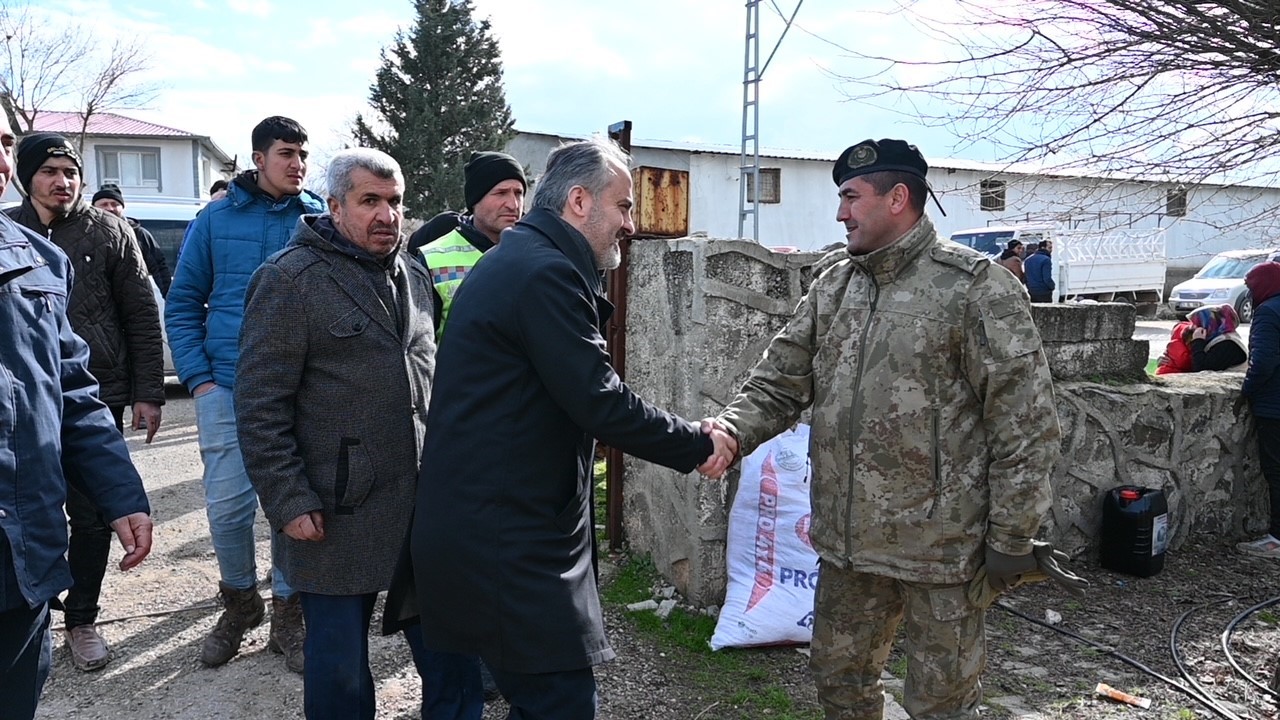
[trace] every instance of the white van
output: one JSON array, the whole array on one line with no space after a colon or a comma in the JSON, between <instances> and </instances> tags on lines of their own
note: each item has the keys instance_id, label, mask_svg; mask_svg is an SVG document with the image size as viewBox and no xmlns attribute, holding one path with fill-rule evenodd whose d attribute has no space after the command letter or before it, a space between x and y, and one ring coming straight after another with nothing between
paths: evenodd
<instances>
[{"instance_id":1,"label":"white van","mask_svg":"<svg viewBox=\"0 0 1280 720\"><path fill-rule=\"evenodd\" d=\"M167 265L171 273L176 271L177 258L188 224L205 205L205 201L189 198L156 198L143 201L129 201L126 197L125 216L137 220L140 225L151 233L164 256ZM163 323L165 304L164 299L153 281L153 293L160 311L162 331L164 339L164 369L166 375L177 375Z\"/></svg>"}]
</instances>

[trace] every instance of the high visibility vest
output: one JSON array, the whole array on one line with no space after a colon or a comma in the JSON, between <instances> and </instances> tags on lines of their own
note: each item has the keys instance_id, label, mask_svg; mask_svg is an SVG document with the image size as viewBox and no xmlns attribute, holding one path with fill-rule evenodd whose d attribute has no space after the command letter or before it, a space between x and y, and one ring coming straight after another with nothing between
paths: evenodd
<instances>
[{"instance_id":1,"label":"high visibility vest","mask_svg":"<svg viewBox=\"0 0 1280 720\"><path fill-rule=\"evenodd\" d=\"M454 296L462 282L484 253L472 246L457 229L423 246L419 251L425 261L433 283L442 301L440 326L437 330L437 338L442 337L443 332Z\"/></svg>"}]
</instances>

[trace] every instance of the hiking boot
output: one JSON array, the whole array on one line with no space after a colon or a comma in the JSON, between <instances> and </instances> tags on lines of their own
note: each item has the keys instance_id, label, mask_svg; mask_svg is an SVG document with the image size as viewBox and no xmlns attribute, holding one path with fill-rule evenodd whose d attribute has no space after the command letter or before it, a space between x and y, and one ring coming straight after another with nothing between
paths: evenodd
<instances>
[{"instance_id":1,"label":"hiking boot","mask_svg":"<svg viewBox=\"0 0 1280 720\"><path fill-rule=\"evenodd\" d=\"M105 666L111 660L111 648L93 624L72 627L65 631L68 649L70 649L73 665L80 670L87 672L99 669Z\"/></svg>"},{"instance_id":2,"label":"hiking boot","mask_svg":"<svg viewBox=\"0 0 1280 720\"><path fill-rule=\"evenodd\" d=\"M272 614L268 649L272 652L284 655L287 668L296 673L302 673L304 666L304 650L305 630L299 595L297 593L286 599L272 597Z\"/></svg>"},{"instance_id":3,"label":"hiking boot","mask_svg":"<svg viewBox=\"0 0 1280 720\"><path fill-rule=\"evenodd\" d=\"M255 587L239 590L220 582L219 586L220 590L219 594L224 610L215 627L204 640L199 659L205 666L214 667L224 664L237 654L245 634L248 630L261 624L265 615L265 604Z\"/></svg>"},{"instance_id":4,"label":"hiking boot","mask_svg":"<svg viewBox=\"0 0 1280 720\"><path fill-rule=\"evenodd\" d=\"M1267 535L1257 540L1249 542L1245 542L1237 544L1237 549L1242 553L1253 556L1276 559L1280 559L1280 541L1271 535Z\"/></svg>"}]
</instances>

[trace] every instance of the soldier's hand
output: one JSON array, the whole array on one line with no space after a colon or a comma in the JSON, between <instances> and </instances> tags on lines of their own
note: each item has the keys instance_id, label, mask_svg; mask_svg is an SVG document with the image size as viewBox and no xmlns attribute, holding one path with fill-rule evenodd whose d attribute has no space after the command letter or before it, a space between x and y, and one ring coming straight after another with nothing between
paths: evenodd
<instances>
[{"instance_id":1,"label":"soldier's hand","mask_svg":"<svg viewBox=\"0 0 1280 720\"><path fill-rule=\"evenodd\" d=\"M987 581L991 588L1000 593L1017 585L1021 575L1032 572L1038 568L1037 558L1031 552L1024 555L1008 555L987 546L985 552L985 565L987 573Z\"/></svg>"}]
</instances>

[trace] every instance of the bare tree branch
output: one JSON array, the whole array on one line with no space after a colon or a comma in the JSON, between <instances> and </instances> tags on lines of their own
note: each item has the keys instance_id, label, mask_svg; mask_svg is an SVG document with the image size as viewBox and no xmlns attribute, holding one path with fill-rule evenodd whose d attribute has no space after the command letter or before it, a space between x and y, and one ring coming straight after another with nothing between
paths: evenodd
<instances>
[{"instance_id":1,"label":"bare tree branch","mask_svg":"<svg viewBox=\"0 0 1280 720\"><path fill-rule=\"evenodd\" d=\"M915 116L926 125L946 127L965 146L980 142L993 143L1006 162L1034 161L1059 169L1115 173L1168 182L1252 182L1269 175L1265 161L1272 161L1280 147L1280 2L1265 0L956 0L960 19L943 21L916 16L933 39L952 48L952 58L926 61L855 54L875 68L863 76L842 76L850 98L892 106L947 108Z\"/></svg>"},{"instance_id":2,"label":"bare tree branch","mask_svg":"<svg viewBox=\"0 0 1280 720\"><path fill-rule=\"evenodd\" d=\"M92 116L109 110L146 105L155 94L155 87L141 81L140 76L149 69L150 59L140 39L116 40L108 44L90 27L72 22L48 23L24 0L0 0L0 38L5 43L0 55L0 105L10 130L19 135L33 132L39 113L52 110L75 111L81 116L82 126L78 145L83 152L85 136Z\"/></svg>"}]
</instances>

